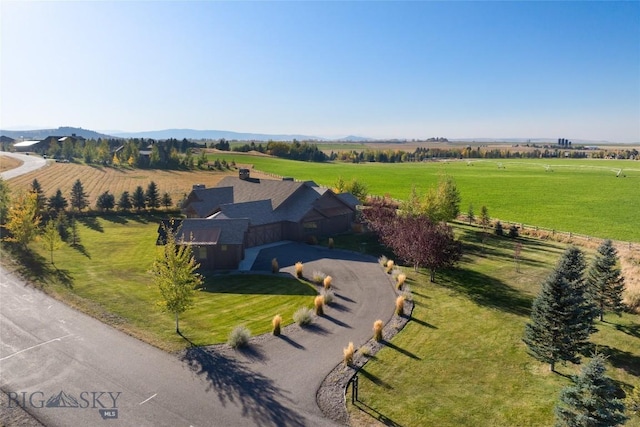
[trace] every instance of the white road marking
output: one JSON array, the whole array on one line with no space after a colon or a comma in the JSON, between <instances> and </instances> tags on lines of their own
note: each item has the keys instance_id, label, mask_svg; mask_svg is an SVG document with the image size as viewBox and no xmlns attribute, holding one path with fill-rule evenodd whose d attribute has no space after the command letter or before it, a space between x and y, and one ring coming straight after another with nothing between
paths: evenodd
<instances>
[{"instance_id":1,"label":"white road marking","mask_svg":"<svg viewBox=\"0 0 640 427\"><path fill-rule=\"evenodd\" d=\"M158 395L156 394L158 393L156 393L145 400L139 403L139 405L141 405L149 401Z\"/></svg>"},{"instance_id":2,"label":"white road marking","mask_svg":"<svg viewBox=\"0 0 640 427\"><path fill-rule=\"evenodd\" d=\"M27 351L38 347L55 341L60 341L65 338L70 336L74 334L68 334L66 335L61 337L55 338L45 342L32 346L22 350L16 352L10 355L0 358L0 361L3 361L12 357L16 355Z\"/></svg>"}]
</instances>

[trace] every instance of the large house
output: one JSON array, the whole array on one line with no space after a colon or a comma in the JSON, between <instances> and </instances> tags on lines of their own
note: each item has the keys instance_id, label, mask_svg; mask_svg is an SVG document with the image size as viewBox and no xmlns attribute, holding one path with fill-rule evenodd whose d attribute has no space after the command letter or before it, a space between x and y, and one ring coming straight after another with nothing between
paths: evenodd
<instances>
[{"instance_id":1,"label":"large house","mask_svg":"<svg viewBox=\"0 0 640 427\"><path fill-rule=\"evenodd\" d=\"M278 180L250 178L248 169L240 169L238 177L225 177L215 187L207 188L202 185L195 185L183 204L182 209L185 219L173 221L173 231L179 244L191 244L196 261L206 270L236 269L244 257L246 248L287 240L304 241L348 231L353 223L358 200L349 193L337 194L310 181L301 182L288 179ZM165 222L159 229L159 243L163 242Z\"/></svg>"}]
</instances>

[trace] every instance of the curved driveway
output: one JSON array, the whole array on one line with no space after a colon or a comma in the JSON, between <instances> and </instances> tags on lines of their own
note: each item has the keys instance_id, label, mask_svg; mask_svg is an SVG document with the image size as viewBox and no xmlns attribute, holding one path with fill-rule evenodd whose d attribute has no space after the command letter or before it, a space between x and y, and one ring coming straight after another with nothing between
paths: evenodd
<instances>
[{"instance_id":1,"label":"curved driveway","mask_svg":"<svg viewBox=\"0 0 640 427\"><path fill-rule=\"evenodd\" d=\"M45 166L47 161L44 159L38 156L27 155L0 151L0 156L12 157L23 162L23 164L18 167L1 173L0 175L4 180L8 180L17 176L31 172Z\"/></svg>"},{"instance_id":2,"label":"curved driveway","mask_svg":"<svg viewBox=\"0 0 640 427\"><path fill-rule=\"evenodd\" d=\"M281 339L268 335L256 338L247 351L236 352L223 345L204 348L191 347L178 356L165 353L116 330L61 303L25 284L11 272L0 268L0 386L15 398L9 403L20 404L47 426L107 425L112 426L317 426L332 425L321 413L315 401L316 392L325 375L342 360L342 349L351 340L357 346L370 339L373 320L380 318L386 321L393 315L394 290L389 278L373 258L353 253L299 244L289 244L262 250L255 261L254 270L270 269L271 258L277 257L283 272L293 272L293 263L303 261L306 275L318 270L333 276L337 296L335 304L307 330L292 326L285 328ZM56 407L47 407L47 401Z\"/></svg>"}]
</instances>

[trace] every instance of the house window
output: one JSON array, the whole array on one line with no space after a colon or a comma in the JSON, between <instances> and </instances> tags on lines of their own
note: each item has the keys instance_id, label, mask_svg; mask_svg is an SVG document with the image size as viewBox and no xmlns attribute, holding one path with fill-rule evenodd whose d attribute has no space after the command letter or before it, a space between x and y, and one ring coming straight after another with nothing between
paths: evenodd
<instances>
[{"instance_id":1,"label":"house window","mask_svg":"<svg viewBox=\"0 0 640 427\"><path fill-rule=\"evenodd\" d=\"M308 221L310 222L305 222L303 225L305 232L310 232L316 230L318 227L318 223L314 221Z\"/></svg>"},{"instance_id":2,"label":"house window","mask_svg":"<svg viewBox=\"0 0 640 427\"><path fill-rule=\"evenodd\" d=\"M207 251L205 246L196 246L194 252L195 258L200 260L208 258L207 257Z\"/></svg>"},{"instance_id":3,"label":"house window","mask_svg":"<svg viewBox=\"0 0 640 427\"><path fill-rule=\"evenodd\" d=\"M227 252L228 247L227 249L227 245L221 245L220 247L221 251L225 252L226 250Z\"/></svg>"}]
</instances>

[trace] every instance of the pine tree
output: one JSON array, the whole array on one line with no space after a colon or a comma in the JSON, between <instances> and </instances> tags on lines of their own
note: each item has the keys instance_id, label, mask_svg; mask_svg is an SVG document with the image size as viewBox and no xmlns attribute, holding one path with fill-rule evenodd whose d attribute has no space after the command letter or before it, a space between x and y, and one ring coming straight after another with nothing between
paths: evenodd
<instances>
[{"instance_id":1,"label":"pine tree","mask_svg":"<svg viewBox=\"0 0 640 427\"><path fill-rule=\"evenodd\" d=\"M138 212L145 208L146 203L144 190L143 190L141 186L137 186L131 198L131 201L133 206Z\"/></svg>"},{"instance_id":2,"label":"pine tree","mask_svg":"<svg viewBox=\"0 0 640 427\"><path fill-rule=\"evenodd\" d=\"M588 292L588 286L585 277L586 263L584 254L581 250L574 246L570 246L565 251L559 262L559 269L564 272L565 276L576 295L575 295L581 308L579 315L579 322L585 325L584 335L583 339L587 339L591 333L596 332L594 325L594 321L597 316L597 308L593 303Z\"/></svg>"},{"instance_id":3,"label":"pine tree","mask_svg":"<svg viewBox=\"0 0 640 427\"><path fill-rule=\"evenodd\" d=\"M167 209L172 206L173 201L169 193L167 192L165 192L162 197L161 204Z\"/></svg>"},{"instance_id":4,"label":"pine tree","mask_svg":"<svg viewBox=\"0 0 640 427\"><path fill-rule=\"evenodd\" d=\"M555 363L561 361L576 363L580 361L579 352L585 348L588 342L588 338L593 329L593 312L588 310L587 299L583 289L580 284L584 263L582 253L574 248L569 248L562 256L553 272L549 275L543 284L540 293L533 302L530 322L525 325L524 341L533 357L542 362L549 363L551 371L555 371Z\"/></svg>"},{"instance_id":5,"label":"pine tree","mask_svg":"<svg viewBox=\"0 0 640 427\"><path fill-rule=\"evenodd\" d=\"M619 399L614 397L616 392L616 387L613 381L605 375L606 368L603 355L596 355L590 362L586 364L579 375L574 378L573 384L564 388L561 392L559 402L555 409L557 427L598 427L617 426L625 423L627 419L624 413L625 407L623 402Z\"/></svg>"},{"instance_id":6,"label":"pine tree","mask_svg":"<svg viewBox=\"0 0 640 427\"><path fill-rule=\"evenodd\" d=\"M597 308L600 320L602 321L604 312L608 310L612 311L619 315L624 308L623 300L624 284L624 279L621 274L621 270L617 266L618 259L616 250L611 240L607 239L599 246L596 257L591 266L588 273L587 282L588 290L590 297Z\"/></svg>"},{"instance_id":7,"label":"pine tree","mask_svg":"<svg viewBox=\"0 0 640 427\"><path fill-rule=\"evenodd\" d=\"M118 202L118 206L120 210L128 210L132 208L131 198L128 191L124 191L121 195L119 200Z\"/></svg>"},{"instance_id":8,"label":"pine tree","mask_svg":"<svg viewBox=\"0 0 640 427\"><path fill-rule=\"evenodd\" d=\"M72 188L71 195L71 207L76 209L80 211L88 206L88 195L84 191L84 189L80 179L77 179Z\"/></svg>"},{"instance_id":9,"label":"pine tree","mask_svg":"<svg viewBox=\"0 0 640 427\"><path fill-rule=\"evenodd\" d=\"M160 205L160 201L159 194L157 186L152 180L149 184L145 193L145 202L147 207L151 209L158 208Z\"/></svg>"},{"instance_id":10,"label":"pine tree","mask_svg":"<svg viewBox=\"0 0 640 427\"><path fill-rule=\"evenodd\" d=\"M47 202L48 208L53 211L57 213L65 210L68 205L67 199L62 195L62 191L58 188L55 195L50 197Z\"/></svg>"},{"instance_id":11,"label":"pine tree","mask_svg":"<svg viewBox=\"0 0 640 427\"><path fill-rule=\"evenodd\" d=\"M39 213L43 212L46 205L46 197L42 188L40 184L37 179L33 179L31 186L31 191L35 193L37 197L36 196L37 208Z\"/></svg>"}]
</instances>

